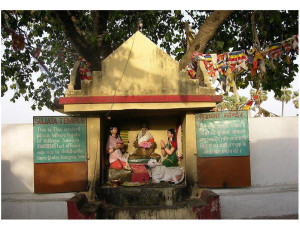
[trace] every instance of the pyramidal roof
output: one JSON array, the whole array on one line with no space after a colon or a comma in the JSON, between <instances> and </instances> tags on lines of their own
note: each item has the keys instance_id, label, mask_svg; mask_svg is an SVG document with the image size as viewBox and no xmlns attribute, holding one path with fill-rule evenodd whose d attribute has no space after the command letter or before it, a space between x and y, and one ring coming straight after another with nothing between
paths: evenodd
<instances>
[{"instance_id":1,"label":"pyramidal roof","mask_svg":"<svg viewBox=\"0 0 300 230\"><path fill-rule=\"evenodd\" d=\"M164 51L148 38L143 34L139 31L137 31L128 39L112 53L104 60L103 59L103 63L104 65L106 61L110 59L117 58L124 55L125 56L130 54L131 55L130 59L133 56L137 56L137 53L139 53L138 57L141 58L145 58L144 55L140 54L141 51L145 54L146 58L149 58L149 54L148 54L147 50L156 50L156 52L160 54L161 57L165 59L167 58L168 60L178 64L178 62L168 54Z\"/></svg>"}]
</instances>

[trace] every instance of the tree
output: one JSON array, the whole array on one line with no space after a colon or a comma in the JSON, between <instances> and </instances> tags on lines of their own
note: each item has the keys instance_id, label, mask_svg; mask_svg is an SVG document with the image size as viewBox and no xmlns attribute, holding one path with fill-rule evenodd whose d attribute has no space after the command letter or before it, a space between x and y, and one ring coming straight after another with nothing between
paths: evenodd
<instances>
[{"instance_id":1,"label":"tree","mask_svg":"<svg viewBox=\"0 0 300 230\"><path fill-rule=\"evenodd\" d=\"M298 33L298 11L165 11L9 11L1 11L2 43L5 47L2 58L1 81L1 95L3 96L9 87L14 90L13 102L22 96L27 100L32 99L33 103L32 109L46 107L55 109L55 100L63 95L69 81L70 70L73 66L76 59L79 55L86 59L90 64L90 71L101 71L101 62L136 31L138 18L143 21L142 32L155 43L180 62L180 67L184 68L189 60L191 52L196 51L207 53L222 53L231 50L252 49L259 39L261 50L272 43L281 41ZM280 58L272 63L266 62L267 73L262 77L258 75L252 77L249 73L236 79L237 86L244 89L250 84L258 89L273 90L277 96L281 88L291 83L299 67L294 62L296 53L292 53L290 65ZM188 22L193 30L199 29L194 40L187 51L185 42L185 22ZM38 59L34 57L34 53L41 44L41 53ZM33 80L33 73L39 73L39 65L42 71L38 78ZM37 80L38 84L33 83Z\"/></svg>"},{"instance_id":2,"label":"tree","mask_svg":"<svg viewBox=\"0 0 300 230\"><path fill-rule=\"evenodd\" d=\"M284 87L283 89L282 87L281 93L282 91L281 95L276 96L275 99L278 100L282 101L282 116L284 116L284 103L288 104L287 103L292 99L292 91L289 89L287 89L291 87Z\"/></svg>"},{"instance_id":3,"label":"tree","mask_svg":"<svg viewBox=\"0 0 300 230\"><path fill-rule=\"evenodd\" d=\"M295 108L299 109L299 92L298 91L294 91L293 93L292 100L293 98L293 103L295 107Z\"/></svg>"},{"instance_id":4,"label":"tree","mask_svg":"<svg viewBox=\"0 0 300 230\"><path fill-rule=\"evenodd\" d=\"M223 101L217 105L218 112L219 111L230 110L232 111L240 109L241 105L243 105L248 100L247 97L242 96L242 97L239 98L239 101L237 101L237 98L233 95L229 96L223 95Z\"/></svg>"}]
</instances>

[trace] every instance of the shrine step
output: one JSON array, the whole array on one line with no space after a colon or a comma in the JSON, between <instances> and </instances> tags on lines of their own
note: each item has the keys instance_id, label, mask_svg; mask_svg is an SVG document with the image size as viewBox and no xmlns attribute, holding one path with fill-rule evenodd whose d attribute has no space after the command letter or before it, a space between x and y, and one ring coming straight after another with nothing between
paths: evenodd
<instances>
[{"instance_id":1,"label":"shrine step","mask_svg":"<svg viewBox=\"0 0 300 230\"><path fill-rule=\"evenodd\" d=\"M133 205L122 207L121 206L104 203L99 207L97 215L97 219L220 219L221 217L220 213L220 209L219 196L211 191L207 190L203 190L202 194L198 197L193 197L176 203L168 206L164 205Z\"/></svg>"},{"instance_id":2,"label":"shrine step","mask_svg":"<svg viewBox=\"0 0 300 230\"><path fill-rule=\"evenodd\" d=\"M78 193L78 194L70 199L67 200L67 205L68 219L94 219L96 218L97 210L100 206L100 203L96 201L92 202L89 202L86 197L87 196L83 193Z\"/></svg>"},{"instance_id":3,"label":"shrine step","mask_svg":"<svg viewBox=\"0 0 300 230\"><path fill-rule=\"evenodd\" d=\"M109 186L102 186L98 193L98 199L104 203L118 206L122 207L133 206L157 206L161 205L166 206L170 206L177 203L185 200L189 197L190 193L186 187L184 183L178 185L165 183L157 184L149 183L142 186L134 187L129 187L121 186L116 188Z\"/></svg>"}]
</instances>

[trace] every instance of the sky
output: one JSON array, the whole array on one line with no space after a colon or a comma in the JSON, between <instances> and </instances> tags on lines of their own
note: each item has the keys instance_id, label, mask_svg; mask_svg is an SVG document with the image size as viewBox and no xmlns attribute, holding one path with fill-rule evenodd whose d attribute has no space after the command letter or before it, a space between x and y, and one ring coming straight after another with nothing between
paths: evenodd
<instances>
[{"instance_id":1,"label":"sky","mask_svg":"<svg viewBox=\"0 0 300 230\"><path fill-rule=\"evenodd\" d=\"M32 103L28 102L21 98L14 103L10 102L10 99L14 93L10 90L6 92L5 96L1 98L1 124L19 124L32 123L33 116L60 116L64 114L54 112L46 108L43 108L42 111L37 110L35 111L31 110ZM261 107L271 112L281 116L282 103L274 99L274 93L270 92L268 95L268 100L262 103ZM285 109L284 112L284 116L296 116L298 113L298 109L296 109L294 105L291 100L289 103L284 105ZM292 83L293 91L299 90L299 73L295 79ZM249 98L250 96L250 88L246 88L248 89L238 91L240 96L245 96ZM254 116L256 112L251 112L251 115ZM163 9L165 7L161 6L163 7L159 9ZM299 57L297 60L299 64Z\"/></svg>"}]
</instances>

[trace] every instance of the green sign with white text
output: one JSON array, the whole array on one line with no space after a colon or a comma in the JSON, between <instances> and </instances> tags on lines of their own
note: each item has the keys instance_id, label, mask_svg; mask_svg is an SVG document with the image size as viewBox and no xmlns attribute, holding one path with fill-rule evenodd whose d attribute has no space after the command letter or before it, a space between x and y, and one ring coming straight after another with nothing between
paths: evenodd
<instances>
[{"instance_id":1,"label":"green sign with white text","mask_svg":"<svg viewBox=\"0 0 300 230\"><path fill-rule=\"evenodd\" d=\"M86 161L87 157L86 117L67 117L69 116L56 117L50 116L52 117L33 117L33 132L34 154L34 163L43 163L66 162L77 162Z\"/></svg>"},{"instance_id":2,"label":"green sign with white text","mask_svg":"<svg viewBox=\"0 0 300 230\"><path fill-rule=\"evenodd\" d=\"M249 144L248 123L248 119L247 111L225 111L223 112L201 113L195 115L196 123L197 153L198 157L215 157L238 156L249 156Z\"/></svg>"}]
</instances>

